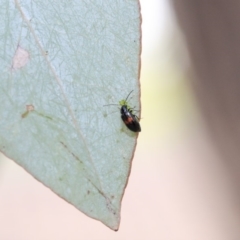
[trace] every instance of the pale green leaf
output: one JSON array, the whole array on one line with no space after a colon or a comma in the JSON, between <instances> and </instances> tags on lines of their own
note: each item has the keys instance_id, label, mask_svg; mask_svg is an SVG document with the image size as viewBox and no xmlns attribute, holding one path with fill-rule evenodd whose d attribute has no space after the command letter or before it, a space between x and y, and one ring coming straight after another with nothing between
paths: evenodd
<instances>
[{"instance_id":1,"label":"pale green leaf","mask_svg":"<svg viewBox=\"0 0 240 240\"><path fill-rule=\"evenodd\" d=\"M137 135L126 128L121 119L118 106L102 106L111 103L116 104L127 96L130 91L134 90L129 104L139 110L139 84L138 80L140 56L140 19L139 2L135 0L88 0L84 1L78 0L65 1L29 0L0 0L0 47L1 51L0 66L1 71L0 84L0 151L23 167L37 179L53 190L57 194L89 216L101 221L112 229L117 230L119 226L121 201L130 171L131 163L136 144Z\"/></svg>"}]
</instances>

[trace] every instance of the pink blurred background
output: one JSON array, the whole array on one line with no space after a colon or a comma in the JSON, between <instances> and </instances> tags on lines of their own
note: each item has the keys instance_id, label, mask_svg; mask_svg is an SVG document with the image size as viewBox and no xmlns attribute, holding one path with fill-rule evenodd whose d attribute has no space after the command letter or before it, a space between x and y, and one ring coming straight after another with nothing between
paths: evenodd
<instances>
[{"instance_id":1,"label":"pink blurred background","mask_svg":"<svg viewBox=\"0 0 240 240\"><path fill-rule=\"evenodd\" d=\"M114 240L131 239L194 240L240 240L240 218L236 211L239 207L234 197L229 174L219 160L220 156L214 149L199 113L186 74L189 69L189 60L181 33L178 27L172 10L167 0L141 0L143 22L142 27L143 36L141 81L142 93L142 131L139 137L130 178L122 203L121 224L118 232L113 232L101 223L86 216L57 196L12 161L0 156L0 227L0 239L7 240L63 240L67 239Z\"/></svg>"}]
</instances>

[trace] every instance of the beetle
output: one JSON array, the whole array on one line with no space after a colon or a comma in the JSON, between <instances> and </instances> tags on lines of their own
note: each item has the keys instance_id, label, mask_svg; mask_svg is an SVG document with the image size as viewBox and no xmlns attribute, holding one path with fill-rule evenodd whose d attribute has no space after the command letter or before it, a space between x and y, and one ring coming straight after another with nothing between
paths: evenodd
<instances>
[{"instance_id":1,"label":"beetle","mask_svg":"<svg viewBox=\"0 0 240 240\"><path fill-rule=\"evenodd\" d=\"M141 132L141 127L139 122L139 118L133 113L133 108L131 108L128 104L127 100L130 95L133 91L134 90L132 90L125 99L119 101L119 105L122 107L120 109L121 117L124 123L127 127L128 129L134 132ZM108 104L111 105L118 105L116 104ZM107 106L106 104L105 106Z\"/></svg>"}]
</instances>

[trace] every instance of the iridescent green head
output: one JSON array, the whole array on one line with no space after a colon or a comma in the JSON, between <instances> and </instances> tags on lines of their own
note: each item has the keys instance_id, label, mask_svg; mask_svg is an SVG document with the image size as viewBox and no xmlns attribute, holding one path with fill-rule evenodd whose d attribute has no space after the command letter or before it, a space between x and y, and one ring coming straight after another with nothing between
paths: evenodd
<instances>
[{"instance_id":1,"label":"iridescent green head","mask_svg":"<svg viewBox=\"0 0 240 240\"><path fill-rule=\"evenodd\" d=\"M120 106L127 106L128 110L130 108L127 102L127 100L130 95L133 91L133 90L127 95L129 96L125 97L127 98L119 101Z\"/></svg>"},{"instance_id":2,"label":"iridescent green head","mask_svg":"<svg viewBox=\"0 0 240 240\"><path fill-rule=\"evenodd\" d=\"M124 105L128 107L128 104L126 100L124 99L119 101L120 106L124 106Z\"/></svg>"}]
</instances>

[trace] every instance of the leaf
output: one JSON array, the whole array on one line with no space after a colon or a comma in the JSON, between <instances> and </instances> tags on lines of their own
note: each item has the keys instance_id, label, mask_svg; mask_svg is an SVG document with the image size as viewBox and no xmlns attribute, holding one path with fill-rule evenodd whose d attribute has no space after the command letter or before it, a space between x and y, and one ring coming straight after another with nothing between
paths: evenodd
<instances>
[{"instance_id":1,"label":"leaf","mask_svg":"<svg viewBox=\"0 0 240 240\"><path fill-rule=\"evenodd\" d=\"M130 171L131 162L136 144L137 135L127 129L121 120L118 106L102 106L108 104L114 104L125 98L130 91L134 89L134 94L129 101L130 105L139 109L139 85L138 81L140 49L140 21L139 2L135 0L73 1L19 1L0 0L1 6L0 11L1 19L0 37L1 50L0 67L1 71L0 90L0 151L23 167L37 179L47 186L60 196L87 215L100 221L112 229L117 230L119 226L121 201Z\"/></svg>"}]
</instances>

